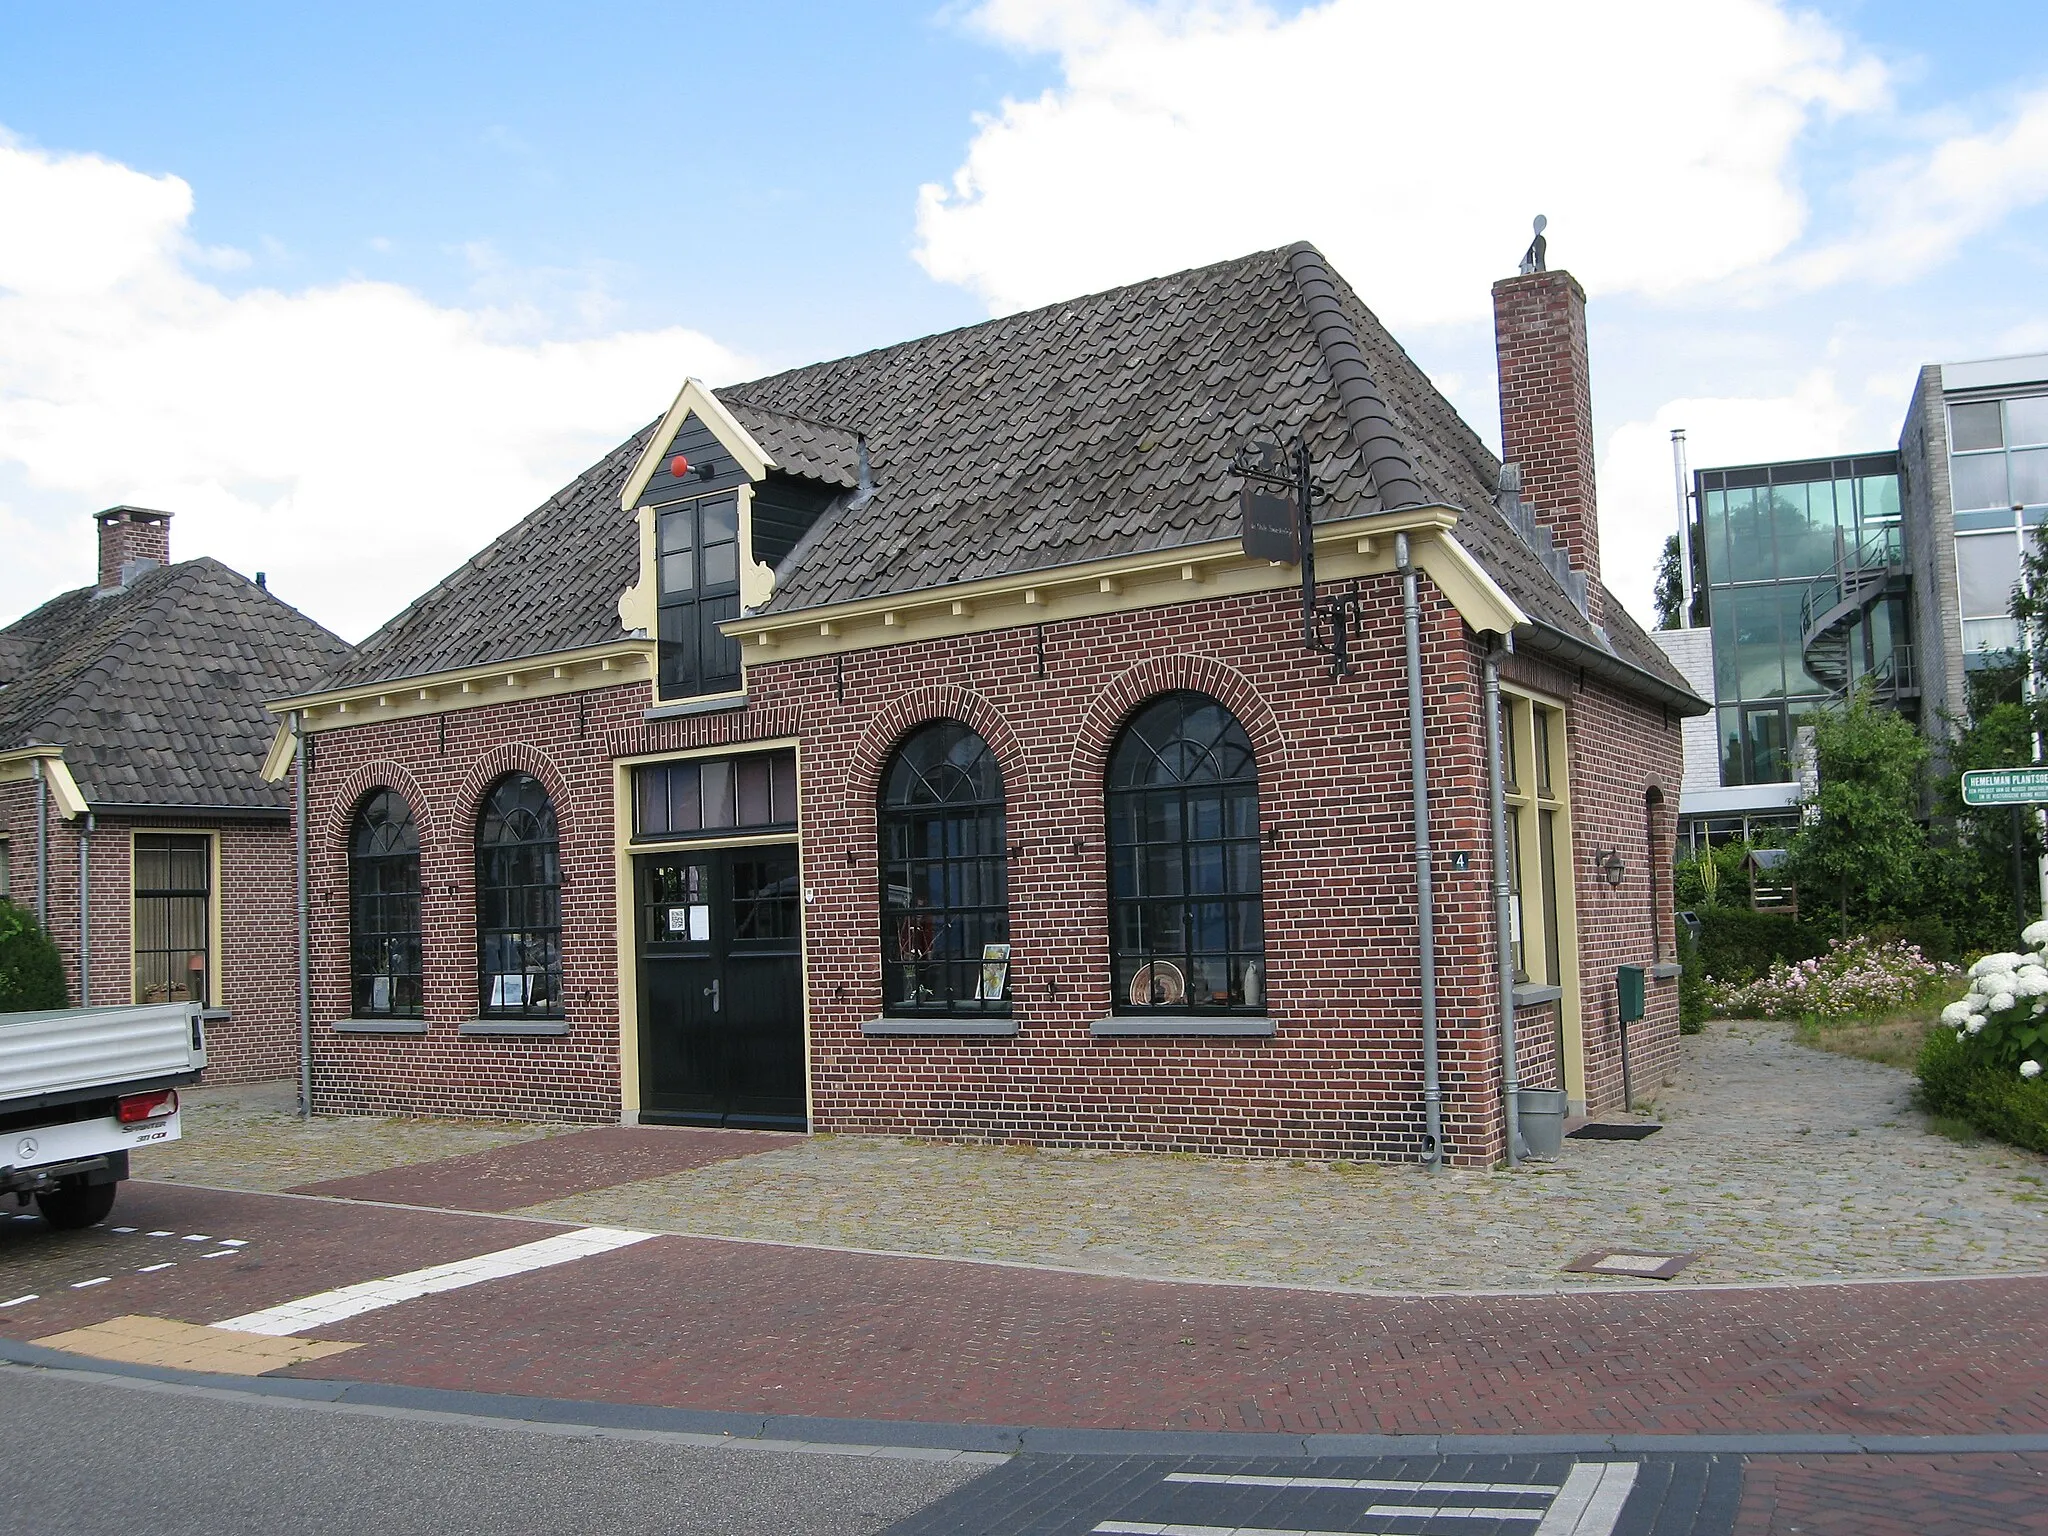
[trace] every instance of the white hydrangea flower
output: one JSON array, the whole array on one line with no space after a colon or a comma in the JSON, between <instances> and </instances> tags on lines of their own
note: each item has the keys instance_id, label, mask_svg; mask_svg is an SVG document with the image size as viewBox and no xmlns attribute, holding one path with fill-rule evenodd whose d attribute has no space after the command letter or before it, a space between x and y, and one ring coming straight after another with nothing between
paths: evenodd
<instances>
[{"instance_id":1,"label":"white hydrangea flower","mask_svg":"<svg viewBox=\"0 0 2048 1536\"><path fill-rule=\"evenodd\" d=\"M1972 1014L1967 1021L1966 1028L1969 1034L1977 1034L1985 1028L1988 1022L1986 1016L1982 1014Z\"/></svg>"},{"instance_id":2,"label":"white hydrangea flower","mask_svg":"<svg viewBox=\"0 0 2048 1536\"><path fill-rule=\"evenodd\" d=\"M1942 1010L1940 1017L1942 1022L1952 1028L1961 1028L1973 1010L1967 1000L1960 1000L1949 1005Z\"/></svg>"},{"instance_id":3,"label":"white hydrangea flower","mask_svg":"<svg viewBox=\"0 0 2048 1536\"><path fill-rule=\"evenodd\" d=\"M2001 1012L2011 1009L2014 1005L2016 1000L2011 991L2002 991L1990 999L1987 1012Z\"/></svg>"},{"instance_id":4,"label":"white hydrangea flower","mask_svg":"<svg viewBox=\"0 0 2048 1536\"><path fill-rule=\"evenodd\" d=\"M2017 954L2001 952L1987 955L1971 966L1969 973L1973 978L1994 971L2012 971L2028 957Z\"/></svg>"},{"instance_id":5,"label":"white hydrangea flower","mask_svg":"<svg viewBox=\"0 0 2048 1536\"><path fill-rule=\"evenodd\" d=\"M2042 1071L2041 1064L2035 1060L2027 1060L2020 1065L2020 1075L2024 1078L2031 1079L2039 1076Z\"/></svg>"},{"instance_id":6,"label":"white hydrangea flower","mask_svg":"<svg viewBox=\"0 0 2048 1536\"><path fill-rule=\"evenodd\" d=\"M2030 924L2022 930L2021 939L2027 944L2038 949L2048 945L2048 918Z\"/></svg>"}]
</instances>

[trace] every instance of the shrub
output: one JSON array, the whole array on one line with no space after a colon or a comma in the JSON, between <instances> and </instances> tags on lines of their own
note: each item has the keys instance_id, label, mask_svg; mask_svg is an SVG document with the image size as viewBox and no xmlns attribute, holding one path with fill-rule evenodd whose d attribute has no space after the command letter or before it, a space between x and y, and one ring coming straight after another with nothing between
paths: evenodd
<instances>
[{"instance_id":1,"label":"shrub","mask_svg":"<svg viewBox=\"0 0 2048 1536\"><path fill-rule=\"evenodd\" d=\"M2034 923L2022 932L2023 941L2034 947L2025 953L2000 952L1984 956L1969 968L1970 984L1965 996L1942 1010L1941 1021L1973 1057L2030 1078L2039 1077L2048 1061L2048 921Z\"/></svg>"},{"instance_id":2,"label":"shrub","mask_svg":"<svg viewBox=\"0 0 2048 1536\"><path fill-rule=\"evenodd\" d=\"M1698 944L1684 925L1680 925L1678 933L1678 956L1682 969L1679 981L1679 1006L1681 1034L1696 1034L1701 1032L1710 1011L1710 988Z\"/></svg>"},{"instance_id":3,"label":"shrub","mask_svg":"<svg viewBox=\"0 0 2048 1536\"><path fill-rule=\"evenodd\" d=\"M64 1008L70 1003L61 954L33 914L0 897L0 1012Z\"/></svg>"},{"instance_id":4,"label":"shrub","mask_svg":"<svg viewBox=\"0 0 2048 1536\"><path fill-rule=\"evenodd\" d=\"M1721 983L1711 988L1712 1007L1723 1015L1780 1019L1838 1020L1878 1016L1906 1008L1961 978L1957 968L1927 959L1915 946L1898 941L1883 943L1858 937L1834 941L1821 956L1774 964L1763 978L1746 984Z\"/></svg>"},{"instance_id":5,"label":"shrub","mask_svg":"<svg viewBox=\"0 0 2048 1536\"><path fill-rule=\"evenodd\" d=\"M1746 983L1766 974L1775 963L1801 960L1818 953L1824 941L1817 939L1791 918L1777 913L1761 913L1742 908L1711 908L1696 912L1701 925L1699 950L1705 976L1721 982Z\"/></svg>"},{"instance_id":6,"label":"shrub","mask_svg":"<svg viewBox=\"0 0 2048 1536\"><path fill-rule=\"evenodd\" d=\"M1960 1038L1951 1030L1935 1029L1927 1036L1917 1067L1923 1106L1940 1120L1961 1120L1988 1135L2035 1152L2048 1153L2048 1077L2024 1078L1973 1048L1974 1039L1966 1033Z\"/></svg>"}]
</instances>

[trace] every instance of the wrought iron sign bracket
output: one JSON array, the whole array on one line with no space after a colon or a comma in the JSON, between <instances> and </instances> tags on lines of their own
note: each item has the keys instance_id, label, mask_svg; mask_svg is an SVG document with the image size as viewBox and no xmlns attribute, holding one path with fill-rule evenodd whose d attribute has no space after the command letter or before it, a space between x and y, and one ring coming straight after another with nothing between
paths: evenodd
<instances>
[{"instance_id":1,"label":"wrought iron sign bracket","mask_svg":"<svg viewBox=\"0 0 2048 1536\"><path fill-rule=\"evenodd\" d=\"M1364 602L1355 579L1346 593L1319 597L1317 592L1312 510L1315 502L1327 499L1328 493L1313 484L1310 456L1305 441L1297 434L1290 443L1277 439L1247 443L1234 457L1231 468L1241 476L1242 545L1247 557L1300 566L1301 570L1303 642L1306 649L1331 656L1331 677L1351 677L1350 639L1363 629Z\"/></svg>"}]
</instances>

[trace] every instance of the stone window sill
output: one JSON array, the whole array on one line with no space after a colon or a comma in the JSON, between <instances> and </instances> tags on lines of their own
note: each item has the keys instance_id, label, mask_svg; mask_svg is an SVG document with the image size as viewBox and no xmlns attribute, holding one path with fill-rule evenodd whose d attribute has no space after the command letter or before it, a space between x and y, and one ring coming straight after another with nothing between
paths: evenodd
<instances>
[{"instance_id":1,"label":"stone window sill","mask_svg":"<svg viewBox=\"0 0 2048 1536\"><path fill-rule=\"evenodd\" d=\"M330 1027L339 1033L383 1035L423 1035L428 1031L425 1019L407 1018L349 1018L334 1021Z\"/></svg>"},{"instance_id":2,"label":"stone window sill","mask_svg":"<svg viewBox=\"0 0 2048 1536\"><path fill-rule=\"evenodd\" d=\"M883 1017L864 1021L861 1032L866 1036L929 1037L963 1036L994 1037L1015 1036L1018 1032L1017 1022L1013 1017L993 1016L967 1018L953 1017Z\"/></svg>"},{"instance_id":3,"label":"stone window sill","mask_svg":"<svg viewBox=\"0 0 2048 1536\"><path fill-rule=\"evenodd\" d=\"M1523 984L1513 987L1513 1000L1517 1008L1533 1007L1559 1001L1562 996L1562 988L1558 986L1531 984Z\"/></svg>"},{"instance_id":4,"label":"stone window sill","mask_svg":"<svg viewBox=\"0 0 2048 1536\"><path fill-rule=\"evenodd\" d=\"M1653 980L1669 980L1680 976L1684 973L1682 964L1674 962L1663 962L1647 967L1647 974Z\"/></svg>"},{"instance_id":5,"label":"stone window sill","mask_svg":"<svg viewBox=\"0 0 2048 1536\"><path fill-rule=\"evenodd\" d=\"M705 714L742 711L748 707L748 697L745 693L737 695L721 695L657 705L643 711L643 720L650 723Z\"/></svg>"},{"instance_id":6,"label":"stone window sill","mask_svg":"<svg viewBox=\"0 0 2048 1536\"><path fill-rule=\"evenodd\" d=\"M1193 1016L1157 1015L1115 1015L1093 1021L1090 1026L1092 1037L1104 1038L1175 1036L1188 1037L1264 1037L1276 1034L1275 1022L1272 1018L1235 1015Z\"/></svg>"},{"instance_id":7,"label":"stone window sill","mask_svg":"<svg viewBox=\"0 0 2048 1536\"><path fill-rule=\"evenodd\" d=\"M463 1021L458 1025L458 1034L464 1036L558 1037L569 1035L570 1024L564 1019L514 1019L476 1018Z\"/></svg>"}]
</instances>

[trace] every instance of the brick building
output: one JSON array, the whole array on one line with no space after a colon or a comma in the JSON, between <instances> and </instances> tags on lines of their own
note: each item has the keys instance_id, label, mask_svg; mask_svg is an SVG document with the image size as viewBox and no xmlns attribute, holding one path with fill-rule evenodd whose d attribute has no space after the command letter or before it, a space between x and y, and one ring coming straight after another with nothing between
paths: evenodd
<instances>
[{"instance_id":1,"label":"brick building","mask_svg":"<svg viewBox=\"0 0 2048 1536\"><path fill-rule=\"evenodd\" d=\"M764 1125L1091 1146L1396 1159L1428 1156L1427 1057L1406 593L1411 584L1433 878L1435 1050L1444 1156L1484 1164L1504 1153L1501 932L1507 929L1520 1079L1603 1109L1622 1099L1615 966L1652 967L1647 1016L1629 1038L1639 1082L1668 1067L1678 1035L1668 883L1682 718L1705 708L1600 583L1583 292L1567 274L1536 271L1496 286L1505 438L1516 481L1311 246L1299 245L716 391L688 382L670 409L387 625L320 686L288 702L273 766L304 775L310 845L312 1084L318 1108ZM1306 644L1299 571L1241 548L1239 450L1255 439L1300 438L1312 464L1319 597L1350 602L1347 674ZM1495 900L1486 693L1498 669L1509 895Z\"/></svg>"},{"instance_id":2,"label":"brick building","mask_svg":"<svg viewBox=\"0 0 2048 1536\"><path fill-rule=\"evenodd\" d=\"M63 953L73 1003L103 1005L190 999L210 1007L209 1082L287 1075L297 1063L294 853L287 793L260 772L275 729L265 700L308 687L352 654L347 643L212 558L169 562L169 513L123 506L98 513L98 580L54 598L0 632L0 894L38 913Z\"/></svg>"}]
</instances>

